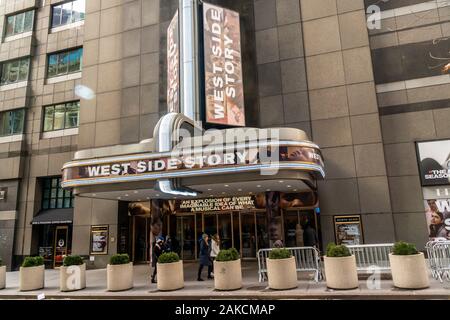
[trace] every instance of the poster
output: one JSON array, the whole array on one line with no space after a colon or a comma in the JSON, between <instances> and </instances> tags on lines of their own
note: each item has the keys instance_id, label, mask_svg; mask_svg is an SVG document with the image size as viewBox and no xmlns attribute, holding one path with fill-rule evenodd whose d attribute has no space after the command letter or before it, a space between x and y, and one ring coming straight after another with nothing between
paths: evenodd
<instances>
[{"instance_id":1,"label":"poster","mask_svg":"<svg viewBox=\"0 0 450 320\"><path fill-rule=\"evenodd\" d=\"M244 92L242 78L242 68L239 14L237 12L209 4L203 3L204 47L205 89L206 109L206 121L210 123L237 126L245 126Z\"/></svg>"},{"instance_id":2,"label":"poster","mask_svg":"<svg viewBox=\"0 0 450 320\"><path fill-rule=\"evenodd\" d=\"M180 59L179 36L179 16L177 11L170 24L167 31L167 105L169 113L173 112L178 113L180 112L179 94L180 86Z\"/></svg>"},{"instance_id":3,"label":"poster","mask_svg":"<svg viewBox=\"0 0 450 320\"><path fill-rule=\"evenodd\" d=\"M350 215L348 216L334 216L335 233L336 239L336 244L341 245L341 244L346 245L356 245L363 244L363 238L361 222L361 215Z\"/></svg>"},{"instance_id":4,"label":"poster","mask_svg":"<svg viewBox=\"0 0 450 320\"><path fill-rule=\"evenodd\" d=\"M424 200L425 212L426 219L427 223L427 228L429 239L433 240L438 238L450 240L450 199L430 199L428 200Z\"/></svg>"},{"instance_id":5,"label":"poster","mask_svg":"<svg viewBox=\"0 0 450 320\"><path fill-rule=\"evenodd\" d=\"M422 186L450 185L450 140L441 140L437 141L421 142L417 143L417 149L419 164L420 174Z\"/></svg>"},{"instance_id":6,"label":"poster","mask_svg":"<svg viewBox=\"0 0 450 320\"><path fill-rule=\"evenodd\" d=\"M99 255L103 254L106 255L108 251L108 226L92 226L91 229L91 235L90 254L92 255L97 254L95 255Z\"/></svg>"}]
</instances>

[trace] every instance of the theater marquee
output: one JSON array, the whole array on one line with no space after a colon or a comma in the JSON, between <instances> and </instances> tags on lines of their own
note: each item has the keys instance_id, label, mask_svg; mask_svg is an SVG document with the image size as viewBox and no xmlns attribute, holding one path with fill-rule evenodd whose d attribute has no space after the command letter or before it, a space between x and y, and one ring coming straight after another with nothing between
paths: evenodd
<instances>
[{"instance_id":1,"label":"theater marquee","mask_svg":"<svg viewBox=\"0 0 450 320\"><path fill-rule=\"evenodd\" d=\"M245 115L242 76L241 53L240 30L239 14L237 12L209 4L203 3L204 47L205 83L206 107L206 121L210 123L239 126L245 126Z\"/></svg>"}]
</instances>

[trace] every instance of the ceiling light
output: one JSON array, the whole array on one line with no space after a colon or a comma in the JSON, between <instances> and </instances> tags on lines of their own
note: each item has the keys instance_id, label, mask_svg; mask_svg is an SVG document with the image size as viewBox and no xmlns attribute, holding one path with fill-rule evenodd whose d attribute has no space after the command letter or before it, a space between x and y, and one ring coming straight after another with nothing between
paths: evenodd
<instances>
[{"instance_id":1,"label":"ceiling light","mask_svg":"<svg viewBox=\"0 0 450 320\"><path fill-rule=\"evenodd\" d=\"M293 189L293 191L297 191L297 189Z\"/></svg>"},{"instance_id":2,"label":"ceiling light","mask_svg":"<svg viewBox=\"0 0 450 320\"><path fill-rule=\"evenodd\" d=\"M125 193L125 197L128 197L130 195L126 194Z\"/></svg>"},{"instance_id":3,"label":"ceiling light","mask_svg":"<svg viewBox=\"0 0 450 320\"><path fill-rule=\"evenodd\" d=\"M266 191L271 191L271 189L266 189Z\"/></svg>"},{"instance_id":4,"label":"ceiling light","mask_svg":"<svg viewBox=\"0 0 450 320\"><path fill-rule=\"evenodd\" d=\"M213 197L215 195L210 195L210 197Z\"/></svg>"},{"instance_id":5,"label":"ceiling light","mask_svg":"<svg viewBox=\"0 0 450 320\"><path fill-rule=\"evenodd\" d=\"M120 198L122 197L117 197L118 200L122 199Z\"/></svg>"},{"instance_id":6,"label":"ceiling light","mask_svg":"<svg viewBox=\"0 0 450 320\"><path fill-rule=\"evenodd\" d=\"M287 185L287 188L291 188L291 185Z\"/></svg>"},{"instance_id":7,"label":"ceiling light","mask_svg":"<svg viewBox=\"0 0 450 320\"><path fill-rule=\"evenodd\" d=\"M229 187L229 185L227 184L223 185L226 187Z\"/></svg>"},{"instance_id":8,"label":"ceiling light","mask_svg":"<svg viewBox=\"0 0 450 320\"><path fill-rule=\"evenodd\" d=\"M242 191L242 189L238 189L238 191Z\"/></svg>"},{"instance_id":9,"label":"ceiling light","mask_svg":"<svg viewBox=\"0 0 450 320\"><path fill-rule=\"evenodd\" d=\"M285 181L281 180L280 179L279 183L283 183Z\"/></svg>"},{"instance_id":10,"label":"ceiling light","mask_svg":"<svg viewBox=\"0 0 450 320\"><path fill-rule=\"evenodd\" d=\"M262 185L257 185L258 188L262 187L260 186Z\"/></svg>"},{"instance_id":11,"label":"ceiling light","mask_svg":"<svg viewBox=\"0 0 450 320\"><path fill-rule=\"evenodd\" d=\"M97 196L95 195L97 194L92 194L93 197Z\"/></svg>"},{"instance_id":12,"label":"ceiling light","mask_svg":"<svg viewBox=\"0 0 450 320\"><path fill-rule=\"evenodd\" d=\"M137 194L138 192L139 191L134 191L134 194Z\"/></svg>"},{"instance_id":13,"label":"ceiling light","mask_svg":"<svg viewBox=\"0 0 450 320\"><path fill-rule=\"evenodd\" d=\"M136 200L139 202L142 200L140 199Z\"/></svg>"},{"instance_id":14,"label":"ceiling light","mask_svg":"<svg viewBox=\"0 0 450 320\"><path fill-rule=\"evenodd\" d=\"M222 192L222 194L227 194L224 192Z\"/></svg>"},{"instance_id":15,"label":"ceiling light","mask_svg":"<svg viewBox=\"0 0 450 320\"><path fill-rule=\"evenodd\" d=\"M148 200L150 200L150 197L145 198Z\"/></svg>"}]
</instances>

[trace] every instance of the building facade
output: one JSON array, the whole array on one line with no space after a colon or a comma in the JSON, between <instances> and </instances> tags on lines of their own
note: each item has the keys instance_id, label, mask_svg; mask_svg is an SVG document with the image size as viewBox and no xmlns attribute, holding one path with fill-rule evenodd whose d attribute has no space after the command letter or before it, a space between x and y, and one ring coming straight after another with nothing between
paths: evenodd
<instances>
[{"instance_id":1,"label":"building facade","mask_svg":"<svg viewBox=\"0 0 450 320\"><path fill-rule=\"evenodd\" d=\"M246 126L260 128L294 128L302 131L285 132L318 145L325 161L326 178L311 182L311 190L289 200L298 199L302 204L289 210L282 208L280 237L289 246L301 244L299 224L304 216L313 223L322 247L328 243L352 238L364 243L380 243L404 240L423 248L430 235L424 200L432 199L435 187L426 187L420 176L417 143L450 139L450 1L388 0L212 0L208 2L239 12L240 17L242 60ZM0 49L1 78L0 89L0 150L0 257L9 268L16 269L25 256L42 254L50 268L58 265L63 255L71 253L89 256L92 267L103 267L115 252L129 253L135 262L149 261L151 217L145 210L165 205L155 201L156 192L143 197L117 194L122 190L139 193L154 186L144 181L123 188L106 190L116 197L96 197L97 191L87 192L61 188L62 167L71 161L149 151L145 144L152 139L159 120L167 114L167 29L178 7L178 0L100 0L78 1L0 0L0 22L3 31ZM256 177L243 176L238 179L242 189L250 185L253 208L206 211L190 208L191 215L183 214L181 204L175 201L180 214L170 214L163 223L163 232L178 241L185 260L196 260L198 233L218 233L245 257L254 257L257 249L267 246L266 204L259 208ZM269 192L280 191L279 198L302 190L286 184L275 190L262 183L261 189L267 204ZM225 177L198 182L208 190L208 185L227 184ZM212 199L244 195L222 188ZM445 200L448 180L437 184ZM293 176L299 181L307 181L307 176ZM132 213L140 202L140 215Z\"/></svg>"}]
</instances>

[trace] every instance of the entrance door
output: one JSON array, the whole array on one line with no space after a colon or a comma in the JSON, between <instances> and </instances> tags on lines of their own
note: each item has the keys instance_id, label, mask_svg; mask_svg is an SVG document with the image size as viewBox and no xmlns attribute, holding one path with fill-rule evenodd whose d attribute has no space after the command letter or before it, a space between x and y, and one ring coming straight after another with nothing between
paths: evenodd
<instances>
[{"instance_id":1,"label":"entrance door","mask_svg":"<svg viewBox=\"0 0 450 320\"><path fill-rule=\"evenodd\" d=\"M180 245L181 249L181 260L196 260L197 242L195 238L196 230L196 219L195 215L188 215L186 216L176 216L177 222L177 226L176 239Z\"/></svg>"},{"instance_id":2,"label":"entrance door","mask_svg":"<svg viewBox=\"0 0 450 320\"><path fill-rule=\"evenodd\" d=\"M132 261L136 263L144 263L150 261L149 250L150 224L151 218L144 216L133 216L133 244Z\"/></svg>"},{"instance_id":3,"label":"entrance door","mask_svg":"<svg viewBox=\"0 0 450 320\"><path fill-rule=\"evenodd\" d=\"M63 256L67 255L68 253L68 226L59 226L57 227L56 228L55 234L54 257L55 257L54 262L54 267L60 267L63 263Z\"/></svg>"},{"instance_id":4,"label":"entrance door","mask_svg":"<svg viewBox=\"0 0 450 320\"><path fill-rule=\"evenodd\" d=\"M242 258L252 258L256 257L256 244L257 240L256 231L255 217L255 213L241 213L240 217L241 231L241 254Z\"/></svg>"}]
</instances>

